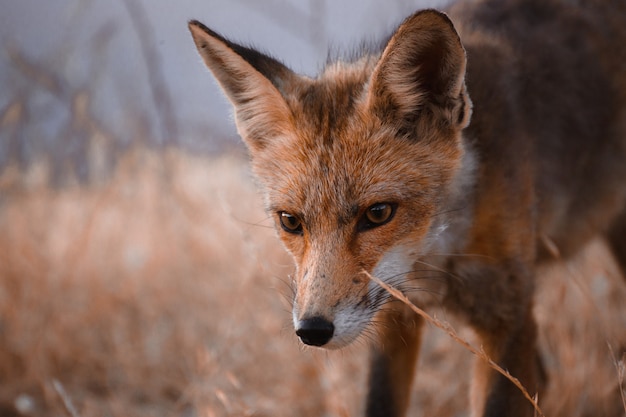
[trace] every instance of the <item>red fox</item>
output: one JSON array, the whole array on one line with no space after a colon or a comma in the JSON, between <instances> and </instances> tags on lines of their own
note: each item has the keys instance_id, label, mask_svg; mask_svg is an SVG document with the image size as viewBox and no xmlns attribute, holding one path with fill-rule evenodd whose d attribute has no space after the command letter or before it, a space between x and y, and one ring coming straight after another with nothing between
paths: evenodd
<instances>
[{"instance_id":1,"label":"red fox","mask_svg":"<svg viewBox=\"0 0 626 417\"><path fill-rule=\"evenodd\" d=\"M275 59L226 39L195 20L188 24L199 53L234 107L237 129L248 148L254 172L264 191L267 210L275 220L277 232L295 261L293 319L296 334L304 344L336 350L351 343L373 325L380 342L373 343L365 412L367 416L402 416L406 413L420 341L421 320L367 277L366 272L405 292L419 307L437 303L464 318L476 332L486 353L534 394L545 384L536 344L537 331L532 309L536 266L558 256L567 258L593 237L603 235L626 274L626 2L605 0L482 0L452 6L446 13L433 10L420 11L407 18L380 48L363 50L359 58L332 62L315 78L298 75ZM470 403L472 416L532 417L533 407L512 383L483 363L476 364Z\"/></svg>"}]
</instances>

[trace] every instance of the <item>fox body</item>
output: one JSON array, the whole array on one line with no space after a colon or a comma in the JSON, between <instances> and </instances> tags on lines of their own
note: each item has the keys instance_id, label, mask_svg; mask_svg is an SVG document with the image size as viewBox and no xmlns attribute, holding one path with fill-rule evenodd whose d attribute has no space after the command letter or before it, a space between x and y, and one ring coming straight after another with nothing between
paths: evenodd
<instances>
[{"instance_id":1,"label":"fox body","mask_svg":"<svg viewBox=\"0 0 626 417\"><path fill-rule=\"evenodd\" d=\"M365 332L380 339L372 347L369 392L366 407L367 416L399 416L405 414L420 341L421 320L366 277L365 271L406 292L420 307L435 302L460 315L475 329L487 354L534 393L542 388L543 375L536 347L536 328L532 310L536 266L558 255L568 257L594 236L605 236L621 267L626 271L626 48L626 3L588 0L573 2L545 0L489 0L453 6L446 14L432 10L419 11L405 20L379 50L365 50L358 59L332 62L315 78L298 75L273 58L231 42L194 20L189 27L201 56L234 106L237 128L249 150L254 171L264 190L267 209L275 220L280 237L295 260L293 322L297 334L304 343L334 349L348 345ZM532 407L509 381L479 362L476 367L471 398L472 416L533 416Z\"/></svg>"}]
</instances>

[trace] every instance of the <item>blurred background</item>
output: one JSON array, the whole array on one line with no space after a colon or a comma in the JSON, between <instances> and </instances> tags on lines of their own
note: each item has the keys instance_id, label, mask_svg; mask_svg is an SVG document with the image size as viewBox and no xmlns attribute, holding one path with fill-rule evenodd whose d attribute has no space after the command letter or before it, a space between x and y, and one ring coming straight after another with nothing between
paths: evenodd
<instances>
[{"instance_id":1,"label":"blurred background","mask_svg":"<svg viewBox=\"0 0 626 417\"><path fill-rule=\"evenodd\" d=\"M366 376L367 346L365 341L340 352L326 353L300 346L290 324L291 262L276 239L248 171L245 152L235 132L230 107L199 58L187 29L187 21L195 18L234 41L254 46L276 57L296 71L313 76L331 56L349 53L356 45L386 36L407 14L424 7L443 7L445 1L211 0L122 0L114 2L101 0L5 1L0 18L0 416L360 416ZM600 240L576 260L544 270L536 313L541 326L542 351L552 383L542 406L547 415L588 416L624 416L626 408L620 395L625 376L621 352L626 343L625 286ZM436 329L428 329L411 408L416 415L466 416L473 357ZM470 341L473 333L440 312Z\"/></svg>"},{"instance_id":2,"label":"blurred background","mask_svg":"<svg viewBox=\"0 0 626 417\"><path fill-rule=\"evenodd\" d=\"M444 4L442 0L400 0L386 3L350 0L335 2L324 0L295 1L277 0L262 3L254 0L212 1L185 0L177 2L163 0L143 1L66 0L53 2L26 0L5 5L0 21L0 35L5 50L0 59L3 93L0 98L0 109L28 97L22 117L28 117L28 128L19 139L2 136L0 153L4 162L12 154L28 160L36 153L62 153L58 143L69 143L65 152L69 154L82 140L67 137L67 127L77 94L91 92L82 105L109 133L117 146L128 146L140 128L144 142L154 146L173 145L194 151L215 151L238 143L231 120L229 107L201 62L188 33L187 20L196 19L234 40L257 47L279 58L296 71L313 75L324 65L329 50L348 51L363 41L376 40L389 33L400 21L414 10Z\"/></svg>"}]
</instances>

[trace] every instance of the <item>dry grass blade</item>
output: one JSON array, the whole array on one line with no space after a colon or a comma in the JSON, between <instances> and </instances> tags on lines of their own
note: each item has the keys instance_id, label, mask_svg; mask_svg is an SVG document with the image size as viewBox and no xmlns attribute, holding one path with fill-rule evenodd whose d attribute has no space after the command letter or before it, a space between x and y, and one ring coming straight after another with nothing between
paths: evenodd
<instances>
[{"instance_id":1,"label":"dry grass blade","mask_svg":"<svg viewBox=\"0 0 626 417\"><path fill-rule=\"evenodd\" d=\"M80 417L70 397L59 380L53 378L52 383L55 390L61 399L64 405L66 410L71 417Z\"/></svg>"},{"instance_id":2,"label":"dry grass blade","mask_svg":"<svg viewBox=\"0 0 626 417\"><path fill-rule=\"evenodd\" d=\"M395 298L409 306L413 311L428 322L444 331L455 341L469 351L486 362L490 367L508 379L521 391L524 396L533 406L538 417L545 417L538 404L536 398L532 397L518 379L513 376L506 370L501 367L490 358L482 349L478 349L473 346L467 341L458 335L454 329L447 323L441 321L436 318L431 316L423 310L416 306L400 291L390 286L378 278L370 274L366 271L363 271L364 274L384 289Z\"/></svg>"},{"instance_id":3,"label":"dry grass blade","mask_svg":"<svg viewBox=\"0 0 626 417\"><path fill-rule=\"evenodd\" d=\"M623 382L626 378L626 354L622 354L622 358L617 358L612 347L610 343L607 343L617 374L618 380L618 385L623 407L626 413L626 395L624 386Z\"/></svg>"}]
</instances>

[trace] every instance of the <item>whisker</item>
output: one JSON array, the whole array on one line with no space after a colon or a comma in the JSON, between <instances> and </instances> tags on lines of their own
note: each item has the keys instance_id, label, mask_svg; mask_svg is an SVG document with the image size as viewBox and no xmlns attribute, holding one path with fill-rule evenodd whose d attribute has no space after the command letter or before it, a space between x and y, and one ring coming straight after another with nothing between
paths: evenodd
<instances>
[{"instance_id":1,"label":"whisker","mask_svg":"<svg viewBox=\"0 0 626 417\"><path fill-rule=\"evenodd\" d=\"M434 213L431 216L431 218L437 217L441 215L458 212L463 210L467 209L468 205L464 205L446 210Z\"/></svg>"},{"instance_id":2,"label":"whisker","mask_svg":"<svg viewBox=\"0 0 626 417\"><path fill-rule=\"evenodd\" d=\"M482 254L468 253L428 253L427 257L452 257L459 258L463 257L470 258L477 258L489 260L495 260L495 258L491 256Z\"/></svg>"},{"instance_id":3,"label":"whisker","mask_svg":"<svg viewBox=\"0 0 626 417\"><path fill-rule=\"evenodd\" d=\"M465 280L460 276L453 273L435 265L419 259L414 262L421 264L430 268L435 271L440 272L444 274L453 278L462 284Z\"/></svg>"},{"instance_id":4,"label":"whisker","mask_svg":"<svg viewBox=\"0 0 626 417\"><path fill-rule=\"evenodd\" d=\"M248 221L241 218L231 213L230 213L233 220L243 225L256 227L274 229L272 217L270 216L269 215L255 222ZM271 223L268 225L264 224L263 223L267 222Z\"/></svg>"}]
</instances>

